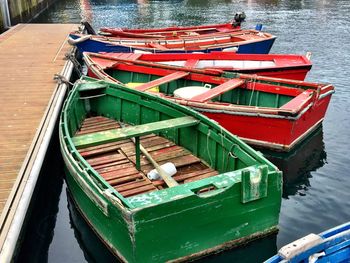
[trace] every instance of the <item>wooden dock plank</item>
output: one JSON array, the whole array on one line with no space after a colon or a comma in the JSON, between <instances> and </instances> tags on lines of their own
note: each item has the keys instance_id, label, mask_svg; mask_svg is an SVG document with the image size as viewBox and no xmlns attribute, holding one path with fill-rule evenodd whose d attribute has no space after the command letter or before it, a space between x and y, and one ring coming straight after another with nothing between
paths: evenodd
<instances>
[{"instance_id":1,"label":"wooden dock plank","mask_svg":"<svg viewBox=\"0 0 350 263\"><path fill-rule=\"evenodd\" d=\"M61 72L66 62L65 54L71 50L71 46L68 45L67 38L68 33L77 29L77 25L69 24L19 24L0 36L0 90L1 94L0 99L1 108L0 119L0 174L1 178L0 185L0 213L4 214L9 211L3 209L10 209L6 202L10 203L9 196L20 172L22 165L31 146L33 140L53 94L56 88L56 83L53 79L53 75Z\"/></svg>"}]
</instances>

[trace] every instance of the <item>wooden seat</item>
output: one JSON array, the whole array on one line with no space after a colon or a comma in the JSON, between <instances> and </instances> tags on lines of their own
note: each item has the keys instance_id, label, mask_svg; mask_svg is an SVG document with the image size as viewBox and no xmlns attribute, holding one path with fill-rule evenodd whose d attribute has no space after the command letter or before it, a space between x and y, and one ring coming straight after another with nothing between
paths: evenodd
<instances>
[{"instance_id":1,"label":"wooden seat","mask_svg":"<svg viewBox=\"0 0 350 263\"><path fill-rule=\"evenodd\" d=\"M76 136L72 139L74 144L77 149L96 145L103 144L134 137L137 137L148 134L162 131L170 129L181 128L196 125L199 121L192 117L187 116L161 121L155 122L134 126L111 130L99 132L91 133L86 135Z\"/></svg>"},{"instance_id":2,"label":"wooden seat","mask_svg":"<svg viewBox=\"0 0 350 263\"><path fill-rule=\"evenodd\" d=\"M141 158L141 165L140 170L137 170L135 144L129 139L123 139L119 141L108 142L79 149L80 153L92 167L101 176L124 197L130 197L136 195L159 190L167 187L164 181L160 180L154 181L149 180L146 175L154 168L147 158ZM173 178L179 183L215 176L218 172L210 168L190 152L182 147L175 144L167 139L151 133L140 137L140 143L148 152L160 165L171 161L176 167L178 171ZM184 124L189 125L197 123L195 119L188 119L176 118L174 122L156 122L151 124L157 126L156 131L160 128L177 127ZM108 118L100 117L93 117L85 120L82 127L93 127L97 129L99 121L102 127L111 123ZM120 128L118 129L134 135L139 135L144 133L134 133L132 127ZM150 132L153 131L152 127L140 125L133 128L144 128ZM75 137L77 138L89 135L88 132L87 134ZM92 131L91 135L96 135ZM118 122L111 120L116 124Z\"/></svg>"},{"instance_id":3,"label":"wooden seat","mask_svg":"<svg viewBox=\"0 0 350 263\"><path fill-rule=\"evenodd\" d=\"M134 89L141 91L145 91L163 84L185 77L185 76L189 75L189 72L182 71L178 71L157 79L138 86Z\"/></svg>"},{"instance_id":4,"label":"wooden seat","mask_svg":"<svg viewBox=\"0 0 350 263\"><path fill-rule=\"evenodd\" d=\"M240 86L244 83L244 80L238 79L232 79L218 86L199 95L192 97L192 99L190 100L197 102L205 102L210 100L228 91L236 88Z\"/></svg>"}]
</instances>

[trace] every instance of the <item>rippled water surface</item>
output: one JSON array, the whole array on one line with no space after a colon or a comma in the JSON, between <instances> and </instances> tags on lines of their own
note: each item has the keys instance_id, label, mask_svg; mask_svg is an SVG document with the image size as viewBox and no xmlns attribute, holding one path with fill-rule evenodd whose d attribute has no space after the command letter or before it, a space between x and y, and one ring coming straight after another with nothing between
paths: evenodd
<instances>
[{"instance_id":1,"label":"rippled water surface","mask_svg":"<svg viewBox=\"0 0 350 263\"><path fill-rule=\"evenodd\" d=\"M259 262L274 254L282 246L311 232L317 233L350 220L350 174L348 166L350 162L350 89L348 85L350 78L350 0L333 0L257 0L207 1L203 0L171 1L140 1L106 0L102 1L76 0L60 0L46 12L39 16L35 22L51 23L77 23L83 18L91 22L96 29L102 26L133 27L161 27L175 25L189 25L229 21L237 11L245 11L248 16L243 28L253 28L258 23L264 24L264 30L279 36L270 53L294 53L303 54L308 51L312 52L313 67L307 78L308 81L333 83L337 91L333 96L322 128L317 131L295 151L287 155L269 154L269 158L284 171L283 197L279 225L280 230L278 235L256 241L246 247L230 251L201 260L207 262ZM43 261L54 262L111 261L111 256L90 230L72 207L68 208L66 186L62 180L63 162L57 159L57 143L54 142L55 158L49 157L44 175L49 179L44 179L42 184L46 190L41 194L50 198L39 201L40 207L33 208L33 217L30 222L30 231L25 240L25 245L20 254L20 259L39 259Z\"/></svg>"}]
</instances>

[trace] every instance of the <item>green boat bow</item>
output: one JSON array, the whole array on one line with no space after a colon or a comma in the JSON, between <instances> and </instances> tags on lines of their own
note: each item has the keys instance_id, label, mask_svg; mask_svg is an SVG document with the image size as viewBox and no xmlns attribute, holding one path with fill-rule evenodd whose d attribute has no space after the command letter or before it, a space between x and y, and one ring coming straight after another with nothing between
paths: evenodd
<instances>
[{"instance_id":1,"label":"green boat bow","mask_svg":"<svg viewBox=\"0 0 350 263\"><path fill-rule=\"evenodd\" d=\"M112 252L125 262L150 262L183 261L240 244L275 231L277 226L281 202L282 176L280 171L260 154L211 120L192 110L159 97L144 93L116 84L85 78L78 81L70 92L62 111L59 130L60 134L61 151L67 168L66 180L76 206L96 233ZM141 153L142 144L153 160L161 164L170 161L174 163L179 172L172 177L178 185L168 187L163 180L150 181L146 175L153 167L152 162Z\"/></svg>"}]
</instances>

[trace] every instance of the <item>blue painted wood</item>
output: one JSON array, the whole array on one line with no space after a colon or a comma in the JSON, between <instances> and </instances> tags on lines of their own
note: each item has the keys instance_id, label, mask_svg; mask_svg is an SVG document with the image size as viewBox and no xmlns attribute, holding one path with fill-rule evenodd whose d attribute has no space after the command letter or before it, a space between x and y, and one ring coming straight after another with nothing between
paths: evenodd
<instances>
[{"instance_id":1,"label":"blue painted wood","mask_svg":"<svg viewBox=\"0 0 350 263\"><path fill-rule=\"evenodd\" d=\"M294 257L290 258L288 262L294 263L295 262L308 262L310 256L314 255L316 253L320 253L324 252L326 254L324 256L320 256L315 262L319 263L328 262L350 262L350 222L344 224L328 230L319 234L319 235L323 240L323 242L300 253ZM265 263L274 263L282 261L286 259L279 255L276 255L265 261Z\"/></svg>"},{"instance_id":2,"label":"blue painted wood","mask_svg":"<svg viewBox=\"0 0 350 263\"><path fill-rule=\"evenodd\" d=\"M85 52L110 52L127 53L131 53L137 50L141 51L145 51L155 53L188 53L199 52L208 53L217 51L221 51L224 49L230 48L230 46L226 46L225 48L219 47L215 47L204 49L192 50L188 51L184 50L162 50L154 48L153 49L147 48L136 48L125 45L115 44L111 43L107 43L93 39L89 39L77 44L76 45L80 53ZM239 45L236 53L245 54L268 54L276 38L261 40L254 42L246 44ZM70 34L71 39L77 39L80 37L74 34ZM236 44L232 44L231 48L232 47L236 47Z\"/></svg>"}]
</instances>

